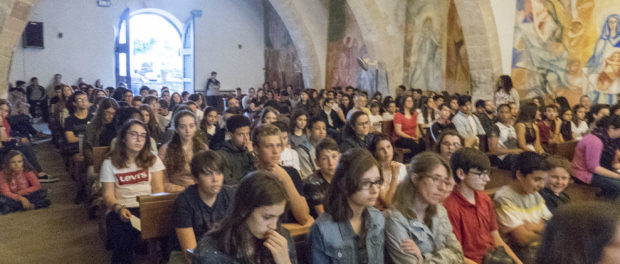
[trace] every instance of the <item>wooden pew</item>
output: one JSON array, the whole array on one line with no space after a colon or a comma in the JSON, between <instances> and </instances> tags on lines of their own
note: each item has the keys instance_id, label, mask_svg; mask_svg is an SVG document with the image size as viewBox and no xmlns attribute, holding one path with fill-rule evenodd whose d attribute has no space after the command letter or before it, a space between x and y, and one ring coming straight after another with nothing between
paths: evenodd
<instances>
[{"instance_id":1,"label":"wooden pew","mask_svg":"<svg viewBox=\"0 0 620 264\"><path fill-rule=\"evenodd\" d=\"M489 196L493 197L494 193L498 190L503 186L511 183L513 179L512 176L512 172L507 170L503 170L493 166L490 170L490 180L487 184L484 192L488 194Z\"/></svg>"},{"instance_id":2,"label":"wooden pew","mask_svg":"<svg viewBox=\"0 0 620 264\"><path fill-rule=\"evenodd\" d=\"M395 146L393 147L394 151L394 156L393 160L403 163L404 158L404 154L410 153L412 151L409 149L403 148L399 148ZM394 129L393 122L392 120L388 121L382 121L382 134L386 135L391 138L393 134Z\"/></svg>"},{"instance_id":3,"label":"wooden pew","mask_svg":"<svg viewBox=\"0 0 620 264\"><path fill-rule=\"evenodd\" d=\"M160 250L162 248L158 246L158 238L165 238L174 235L172 220L173 206L178 193L157 193L157 194L138 196L137 200L139 204L141 234L141 238L147 241L149 261L151 263L162 263L161 261L166 259L165 253ZM168 243L167 239L161 243Z\"/></svg>"},{"instance_id":4,"label":"wooden pew","mask_svg":"<svg viewBox=\"0 0 620 264\"><path fill-rule=\"evenodd\" d=\"M577 146L578 142L579 141L570 141L568 142L559 143L553 144L549 144L548 147L550 151L550 154L558 155L563 157L570 161L572 161L576 146Z\"/></svg>"},{"instance_id":5,"label":"wooden pew","mask_svg":"<svg viewBox=\"0 0 620 264\"><path fill-rule=\"evenodd\" d=\"M105 156L108 151L109 151L109 147L105 146L107 147L93 147L93 163L94 171L95 173L99 173L103 162L105 160Z\"/></svg>"},{"instance_id":6,"label":"wooden pew","mask_svg":"<svg viewBox=\"0 0 620 264\"><path fill-rule=\"evenodd\" d=\"M174 202L178 194L179 193L157 193L157 194L138 196L137 198L139 205L141 228L141 238L144 240L155 238L166 237L173 233L172 222L172 215Z\"/></svg>"},{"instance_id":7,"label":"wooden pew","mask_svg":"<svg viewBox=\"0 0 620 264\"><path fill-rule=\"evenodd\" d=\"M489 148L488 139L487 135L478 135L479 141L478 149L483 152L487 153L489 152Z\"/></svg>"}]
</instances>

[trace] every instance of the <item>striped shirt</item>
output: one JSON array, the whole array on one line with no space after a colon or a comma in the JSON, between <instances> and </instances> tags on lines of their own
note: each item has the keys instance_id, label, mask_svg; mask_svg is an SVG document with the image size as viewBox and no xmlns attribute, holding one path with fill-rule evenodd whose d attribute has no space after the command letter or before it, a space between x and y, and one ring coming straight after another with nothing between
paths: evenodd
<instances>
[{"instance_id":1,"label":"striped shirt","mask_svg":"<svg viewBox=\"0 0 620 264\"><path fill-rule=\"evenodd\" d=\"M541 219L547 221L553 216L548 209L543 198L538 192L531 194L521 194L514 190L511 185L506 185L499 189L494 196L494 205L500 233L504 235L514 230L526 222L533 223L539 223Z\"/></svg>"}]
</instances>

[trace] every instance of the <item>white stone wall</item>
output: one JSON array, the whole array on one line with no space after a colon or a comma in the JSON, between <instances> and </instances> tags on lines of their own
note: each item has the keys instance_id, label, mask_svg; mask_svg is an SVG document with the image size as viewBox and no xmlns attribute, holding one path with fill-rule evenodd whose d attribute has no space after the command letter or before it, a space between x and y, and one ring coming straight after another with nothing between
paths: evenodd
<instances>
[{"instance_id":1,"label":"white stone wall","mask_svg":"<svg viewBox=\"0 0 620 264\"><path fill-rule=\"evenodd\" d=\"M44 22L44 49L23 48L18 43L13 59L9 81L26 80L33 76L38 76L42 84L50 83L55 72L63 74L65 83L73 84L78 77L83 77L87 82L92 83L99 78L107 85L115 85L114 60L114 38L120 15L127 6L133 11L143 8L155 8L164 10L170 13L182 23L189 17L191 9L198 9L203 11L202 17L196 18L195 85L196 89L204 87L211 71L218 71L218 78L222 83L222 89L233 90L237 87L247 88L260 85L264 80L264 54L263 7L261 1L232 0L212 0L207 3L200 0L181 0L177 1L155 0L144 1L136 0L124 0L112 1L112 6L108 8L97 7L96 1L72 0L41 0L33 9L26 20ZM64 38L57 38L62 31Z\"/></svg>"}]
</instances>

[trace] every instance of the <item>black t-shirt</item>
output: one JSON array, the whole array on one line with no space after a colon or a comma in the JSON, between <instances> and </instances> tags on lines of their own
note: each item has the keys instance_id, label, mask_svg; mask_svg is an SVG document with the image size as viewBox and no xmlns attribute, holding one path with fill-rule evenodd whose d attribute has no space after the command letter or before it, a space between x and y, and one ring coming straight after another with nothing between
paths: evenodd
<instances>
[{"instance_id":1,"label":"black t-shirt","mask_svg":"<svg viewBox=\"0 0 620 264\"><path fill-rule=\"evenodd\" d=\"M330 184L324 179L320 171L317 171L304 180L304 191L306 200L310 208L310 213L315 219L319 216L314 207L322 204Z\"/></svg>"},{"instance_id":2,"label":"black t-shirt","mask_svg":"<svg viewBox=\"0 0 620 264\"><path fill-rule=\"evenodd\" d=\"M65 131L72 131L77 138L79 134L84 134L86 130L87 123L92 119L92 113L91 115L90 111L85 119L80 119L78 118L74 115L70 115L69 117L65 118Z\"/></svg>"},{"instance_id":3,"label":"black t-shirt","mask_svg":"<svg viewBox=\"0 0 620 264\"><path fill-rule=\"evenodd\" d=\"M224 185L218 194L212 207L210 207L203 202L198 191L198 185L192 185L179 194L175 201L173 212L173 224L174 228L185 228L192 227L197 241L206 233L211 230L216 223L224 217L228 208L232 203L234 195L234 188ZM177 236L172 236L172 250L180 250L180 246Z\"/></svg>"},{"instance_id":4,"label":"black t-shirt","mask_svg":"<svg viewBox=\"0 0 620 264\"><path fill-rule=\"evenodd\" d=\"M297 191L301 196L305 196L303 190L303 182L299 173L295 168L286 166L282 166L282 167L287 173L291 178L294 184ZM297 222L292 212L293 211L289 209L287 213L286 214L282 216L281 222L284 223L297 223Z\"/></svg>"}]
</instances>

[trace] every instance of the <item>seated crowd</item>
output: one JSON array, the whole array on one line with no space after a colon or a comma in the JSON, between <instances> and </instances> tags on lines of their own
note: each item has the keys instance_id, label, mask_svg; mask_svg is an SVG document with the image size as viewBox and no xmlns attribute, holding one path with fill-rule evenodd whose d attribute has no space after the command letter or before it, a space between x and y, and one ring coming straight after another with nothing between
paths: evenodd
<instances>
[{"instance_id":1,"label":"seated crowd","mask_svg":"<svg viewBox=\"0 0 620 264\"><path fill-rule=\"evenodd\" d=\"M31 137L46 137L32 127L32 116L41 115L49 124L53 140L65 160L69 173L78 186L74 202L88 204L90 216L105 218L108 249L112 249L112 263L132 263L141 233L131 225L131 218L141 216L137 197L162 192L177 193L171 217L174 230L166 254L169 263L466 263L618 263L619 228L620 214L617 208L600 202L586 207L573 204L566 190L572 180L599 188L599 199L617 203L620 190L618 151L620 140L620 106L591 105L586 95L572 109L563 97L545 105L543 98L520 102L508 76L501 76L493 99L471 102L471 96L429 93L424 96L422 90L398 86L395 98L377 92L369 99L367 92L350 87L324 90L269 87L268 82L258 89L251 88L245 96L238 87L235 95L227 97L223 106L206 104L220 101L197 94L171 92L166 86L157 91L143 85L137 96L123 85L105 88L81 83L74 87L62 84L60 75L55 76L52 100L19 101L25 82L17 82L16 104L0 98L0 129L2 169L0 173L0 214L50 206L41 182L58 180L44 173L32 149ZM593 245L571 241L562 244L568 232L593 236L592 230L578 229L564 218L576 218L582 228L599 222L608 232ZM493 179L492 170L508 170L513 182L492 191L484 189ZM292 223L308 230L303 255L284 224ZM555 144L577 141L572 161L553 153ZM32 103L43 109L13 109ZM108 147L103 158L96 154L99 147ZM35 77L27 91L38 89Z\"/></svg>"}]
</instances>

